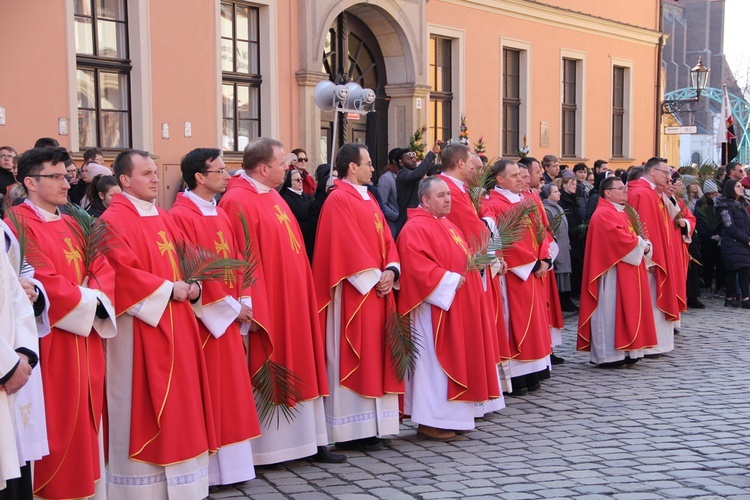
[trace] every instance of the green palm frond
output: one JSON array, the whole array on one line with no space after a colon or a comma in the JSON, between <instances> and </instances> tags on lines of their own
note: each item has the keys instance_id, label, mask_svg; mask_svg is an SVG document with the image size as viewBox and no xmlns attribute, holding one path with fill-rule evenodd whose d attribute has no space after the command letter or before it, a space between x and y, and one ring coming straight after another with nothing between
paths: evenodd
<instances>
[{"instance_id":1,"label":"green palm frond","mask_svg":"<svg viewBox=\"0 0 750 500\"><path fill-rule=\"evenodd\" d=\"M24 217L10 207L8 207L5 212L10 222L16 229L16 236L19 246L19 264L18 262L19 269L22 269L24 263L27 258L29 245L28 232L28 227Z\"/></svg>"},{"instance_id":2,"label":"green palm frond","mask_svg":"<svg viewBox=\"0 0 750 500\"><path fill-rule=\"evenodd\" d=\"M186 241L177 241L175 245L175 251L177 255L181 273L185 283L193 283L201 281L224 281L229 275L232 280L238 271L244 271L246 263L237 259L223 258L216 253L194 244Z\"/></svg>"},{"instance_id":3,"label":"green palm frond","mask_svg":"<svg viewBox=\"0 0 750 500\"><path fill-rule=\"evenodd\" d=\"M559 228L563 220L566 216L566 212L560 212L554 216L549 220L549 224L548 229L552 234L555 234Z\"/></svg>"},{"instance_id":4,"label":"green palm frond","mask_svg":"<svg viewBox=\"0 0 750 500\"><path fill-rule=\"evenodd\" d=\"M477 248L476 252L468 258L467 267L467 272L472 271L479 271L493 264L498 257L497 253L509 247L503 245L500 238L493 238L488 234L478 241L474 237L472 243L471 248Z\"/></svg>"},{"instance_id":5,"label":"green palm frond","mask_svg":"<svg viewBox=\"0 0 750 500\"><path fill-rule=\"evenodd\" d=\"M391 363L396 373L397 378L399 382L403 381L406 376L412 376L416 367L416 363L420 353L421 346L417 339L416 332L411 323L409 315L403 315L397 312L392 293L388 295L391 308L391 310L386 322L386 342L390 351L391 357Z\"/></svg>"},{"instance_id":6,"label":"green palm frond","mask_svg":"<svg viewBox=\"0 0 750 500\"><path fill-rule=\"evenodd\" d=\"M515 205L508 211L498 216L496 221L497 233L503 250L509 248L514 244L522 239L526 231L533 222L531 215L537 213L537 207L533 200L527 199Z\"/></svg>"},{"instance_id":7,"label":"green palm frond","mask_svg":"<svg viewBox=\"0 0 750 500\"><path fill-rule=\"evenodd\" d=\"M87 274L91 274L93 277L92 268L93 262L99 258L105 256L113 247L114 235L109 229L107 223L92 216L80 207L69 202L66 206L66 211L72 220L66 218L66 223L72 229L81 252L82 265Z\"/></svg>"},{"instance_id":8,"label":"green palm frond","mask_svg":"<svg viewBox=\"0 0 750 500\"><path fill-rule=\"evenodd\" d=\"M291 422L300 413L296 404L303 398L299 388L303 383L302 378L281 364L268 358L253 376L251 381L255 393L256 406L259 419L262 425L269 427L275 416L278 429L281 415L285 418L287 422Z\"/></svg>"},{"instance_id":9,"label":"green palm frond","mask_svg":"<svg viewBox=\"0 0 750 500\"><path fill-rule=\"evenodd\" d=\"M493 159L484 164L478 169L475 172L471 178L467 183L467 192L471 202L474 207L476 212L479 213L481 204L481 200L485 197L488 189L488 185L490 178L491 166L495 161L494 157Z\"/></svg>"},{"instance_id":10,"label":"green palm frond","mask_svg":"<svg viewBox=\"0 0 750 500\"><path fill-rule=\"evenodd\" d=\"M642 221L637 211L630 205L626 203L624 210L627 215L628 215L629 219L630 226L634 233L647 241L649 239L647 229L645 225Z\"/></svg>"},{"instance_id":11,"label":"green palm frond","mask_svg":"<svg viewBox=\"0 0 750 500\"><path fill-rule=\"evenodd\" d=\"M247 264L243 272L241 286L243 290L255 283L255 272L259 263L258 255L254 251L252 237L250 232L249 223L243 211L238 206L238 216L243 230L244 244L242 255L244 261Z\"/></svg>"}]
</instances>

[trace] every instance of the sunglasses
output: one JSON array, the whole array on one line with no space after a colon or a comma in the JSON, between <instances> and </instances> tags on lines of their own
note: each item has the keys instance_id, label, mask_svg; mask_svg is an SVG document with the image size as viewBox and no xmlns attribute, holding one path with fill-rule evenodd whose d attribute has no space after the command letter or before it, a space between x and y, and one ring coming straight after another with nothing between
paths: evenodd
<instances>
[{"instance_id":1,"label":"sunglasses","mask_svg":"<svg viewBox=\"0 0 750 500\"><path fill-rule=\"evenodd\" d=\"M309 160L306 158L297 158L297 162L306 162Z\"/></svg>"}]
</instances>

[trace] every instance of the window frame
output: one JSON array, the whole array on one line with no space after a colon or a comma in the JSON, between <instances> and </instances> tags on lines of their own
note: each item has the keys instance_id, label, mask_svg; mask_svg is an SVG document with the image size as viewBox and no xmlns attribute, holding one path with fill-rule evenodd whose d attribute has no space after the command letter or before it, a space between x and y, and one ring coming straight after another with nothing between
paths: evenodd
<instances>
[{"instance_id":1,"label":"window frame","mask_svg":"<svg viewBox=\"0 0 750 500\"><path fill-rule=\"evenodd\" d=\"M630 160L633 156L632 150L633 144L633 103L634 61L612 57L610 74L612 79L611 86L613 94L613 98L610 103L612 116L610 136L610 149L611 159L616 160ZM622 97L622 108L619 109L614 106L615 76L615 68L621 68L623 72ZM615 146L614 122L615 116L621 114L622 118L622 155L616 155Z\"/></svg>"},{"instance_id":2,"label":"window frame","mask_svg":"<svg viewBox=\"0 0 750 500\"><path fill-rule=\"evenodd\" d=\"M438 90L432 86L429 93L430 107L429 136L436 140L448 140L452 137L453 127L453 114L454 84L452 63L454 55L454 39L437 34L431 34L429 40L431 53L433 42L435 46L435 61L430 57L428 68L431 80L435 82L436 88L438 84L439 67L449 71L448 77L443 79L443 83L447 82L450 88ZM438 54L441 47L443 51L447 46L448 52L448 61L451 61L446 65L439 65L438 61L445 61L445 57ZM438 114L443 111L442 127L437 128ZM438 129L443 133L438 138ZM446 131L448 136L444 135Z\"/></svg>"},{"instance_id":3,"label":"window frame","mask_svg":"<svg viewBox=\"0 0 750 500\"><path fill-rule=\"evenodd\" d=\"M502 152L504 156L514 156L518 154L520 147L521 133L522 77L521 73L522 67L522 50L511 47L502 47L502 109ZM508 82L510 77L516 77L515 95L509 95L509 86ZM516 127L515 131L509 128L509 114L512 112L515 116ZM515 75L509 73L510 54L514 54L514 65Z\"/></svg>"},{"instance_id":4,"label":"window frame","mask_svg":"<svg viewBox=\"0 0 750 500\"><path fill-rule=\"evenodd\" d=\"M577 160L585 160L586 148L586 52L564 49L560 49L560 121L559 148L560 156L568 161ZM575 61L574 86L572 101L570 95L566 96L566 61ZM570 148L570 144L565 144L566 134L569 139L572 135L573 152Z\"/></svg>"}]
</instances>

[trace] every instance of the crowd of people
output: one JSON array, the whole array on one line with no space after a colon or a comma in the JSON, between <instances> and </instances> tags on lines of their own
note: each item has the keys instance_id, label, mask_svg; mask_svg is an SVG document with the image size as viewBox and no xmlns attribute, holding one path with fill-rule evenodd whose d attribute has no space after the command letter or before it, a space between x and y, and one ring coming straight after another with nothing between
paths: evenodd
<instances>
[{"instance_id":1,"label":"crowd of people","mask_svg":"<svg viewBox=\"0 0 750 500\"><path fill-rule=\"evenodd\" d=\"M20 156L12 147L0 146L0 193L4 197L5 221L1 223L6 252L0 252L0 316L7 327L0 338L0 498L206 498L210 487L251 480L256 467L307 457L320 462L341 463L347 456L330 450L378 451L389 446L403 419L412 419L422 438L447 442L474 428L475 419L505 408L505 398L537 394L553 365L566 362L552 352L562 342L563 312L579 311L577 349L589 352L592 364L617 369L672 351L682 311L700 304L700 279L710 290L713 277L727 307L749 308L750 224L741 165L728 164L726 181L696 169L678 172L658 157L624 171L612 172L604 161L567 168L555 156L488 162L461 143L436 143L420 163L414 150L393 149L375 187L373 162L364 144L346 144L336 153L334 166L320 165L312 176L304 149L287 154L281 142L260 137L247 144L240 169L231 175L218 149L199 148L185 154L180 165L184 189L167 212L156 203L160 180L155 162L147 151L125 150L107 167L100 150L87 150L80 169L54 139L43 139Z\"/></svg>"}]
</instances>

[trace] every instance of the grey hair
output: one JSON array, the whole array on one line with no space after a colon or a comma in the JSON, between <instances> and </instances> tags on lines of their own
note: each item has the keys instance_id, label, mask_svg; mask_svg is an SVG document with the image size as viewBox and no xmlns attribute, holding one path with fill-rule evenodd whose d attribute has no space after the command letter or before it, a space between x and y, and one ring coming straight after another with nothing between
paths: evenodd
<instances>
[{"instance_id":1,"label":"grey hair","mask_svg":"<svg viewBox=\"0 0 750 500\"><path fill-rule=\"evenodd\" d=\"M445 182L441 178L434 176L428 176L421 180L418 186L418 198L420 205L424 196L429 196L432 186L438 182Z\"/></svg>"}]
</instances>

